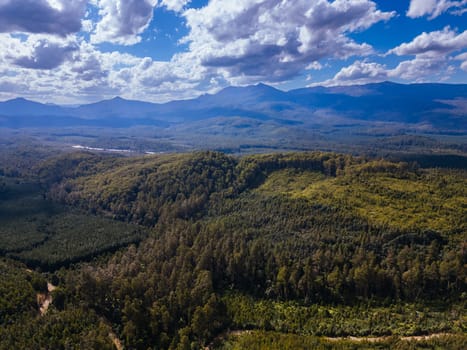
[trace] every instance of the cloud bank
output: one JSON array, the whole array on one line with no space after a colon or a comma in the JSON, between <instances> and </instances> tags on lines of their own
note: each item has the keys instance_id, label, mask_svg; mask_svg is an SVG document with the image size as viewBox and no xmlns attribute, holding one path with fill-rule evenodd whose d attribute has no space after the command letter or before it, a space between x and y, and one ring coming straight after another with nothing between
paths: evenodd
<instances>
[{"instance_id":1,"label":"cloud bank","mask_svg":"<svg viewBox=\"0 0 467 350\"><path fill-rule=\"evenodd\" d=\"M389 20L396 13L378 11L374 2L366 0L337 0L333 2L322 0L311 2L307 0L298 0L291 2L276 0L267 0L259 1L243 0L233 1L213 0L205 8L187 10L185 14L191 32L183 41L190 43L190 50L200 59L202 66L220 69L224 78L233 83L246 83L259 80L272 82L286 80L295 76L310 63L324 58L333 57L344 59L352 56L372 54L372 47L365 43L357 43L349 37L350 33L365 30L377 22Z\"/></svg>"},{"instance_id":2,"label":"cloud bank","mask_svg":"<svg viewBox=\"0 0 467 350\"><path fill-rule=\"evenodd\" d=\"M460 72L467 71L467 31L452 26L416 34L413 39L380 52L367 33L375 27L388 27L401 16L395 12L380 10L374 0L297 0L293 1L273 0L210 0L204 7L194 8L191 0L0 0L0 99L21 96L47 101L49 96L54 96L54 102L63 103L87 102L115 96L161 102L173 99L189 98L230 85L242 85L259 83L286 84L300 78L305 86L306 79L320 79L315 85L338 85L361 84L385 80L415 81L440 80ZM160 47L150 46L164 15L180 20L178 26L184 26L179 43L180 49L166 62L143 56ZM412 0L406 15L421 21L447 14L460 14L467 5L467 0L451 1ZM336 64L340 71L331 70Z\"/></svg>"}]
</instances>

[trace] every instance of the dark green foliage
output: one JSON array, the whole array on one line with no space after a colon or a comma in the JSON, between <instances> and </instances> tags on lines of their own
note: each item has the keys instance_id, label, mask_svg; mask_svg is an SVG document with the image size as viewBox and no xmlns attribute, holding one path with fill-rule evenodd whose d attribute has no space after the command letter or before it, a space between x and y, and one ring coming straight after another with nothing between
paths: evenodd
<instances>
[{"instance_id":1,"label":"dark green foliage","mask_svg":"<svg viewBox=\"0 0 467 350\"><path fill-rule=\"evenodd\" d=\"M421 170L414 164L376 161L329 153L297 153L251 156L239 159L215 152L199 152L192 154L129 158L99 157L81 153L50 160L39 168L50 198L107 218L77 214L66 209L48 217L43 231L49 239L13 254L28 261L56 267L70 257L80 258L113 247L111 242L127 243L141 232L136 223L151 227L153 234L138 244L117 252L107 259L80 266L75 271L59 270L60 288L53 292L53 313L42 320L58 331L61 318L72 317L73 344L80 343L85 333L90 341L102 339L100 331L87 332L105 318L128 349L197 349L207 345L228 328L251 328L300 334L303 338L288 335L255 333L243 343L244 348L262 349L273 343L288 348L328 348L334 344L307 336L389 335L414 335L434 332L465 333L465 295L467 276L465 248L465 171ZM342 349L364 348L364 344L342 343ZM57 177L47 173L48 166L59 171ZM403 217L408 213L414 216L409 226ZM136 230L127 236L125 229L130 227ZM42 322L30 326L42 329ZM17 324L10 332L20 332ZM114 222L110 218L128 222ZM62 338L57 337L58 348Z\"/></svg>"},{"instance_id":2,"label":"dark green foliage","mask_svg":"<svg viewBox=\"0 0 467 350\"><path fill-rule=\"evenodd\" d=\"M111 157L103 155L99 155L89 152L75 152L71 153L60 154L56 157L52 157L40 163L33 169L36 176L40 179L43 184L48 185L59 182L66 179L95 174L103 170L107 170L113 166L119 164L119 157Z\"/></svg>"},{"instance_id":3,"label":"dark green foliage","mask_svg":"<svg viewBox=\"0 0 467 350\"><path fill-rule=\"evenodd\" d=\"M130 348L146 349L149 343L155 345L157 349L169 348L171 343L174 349L185 337L200 346L210 339L227 325L223 303L213 290L211 272L196 266L196 258L189 247L184 243L175 241L175 236L167 236L163 239L148 239L137 248L131 247L127 252L118 254L108 262L107 267L95 269L89 268L65 283L73 288L72 297L84 301L118 326L121 331L121 337ZM182 230L186 228L181 223L178 229Z\"/></svg>"},{"instance_id":4,"label":"dark green foliage","mask_svg":"<svg viewBox=\"0 0 467 350\"><path fill-rule=\"evenodd\" d=\"M21 263L1 258L0 263L0 349L97 349L113 349L112 341L109 337L110 327L100 321L96 314L91 309L77 308L71 305L63 313L56 310L65 308L65 294L61 289L56 289L53 294L54 304L43 317L39 316L38 296L47 292L47 283L45 276L34 271L29 270Z\"/></svg>"},{"instance_id":5,"label":"dark green foliage","mask_svg":"<svg viewBox=\"0 0 467 350\"><path fill-rule=\"evenodd\" d=\"M51 217L45 227L48 233L47 238L42 244L36 246L32 249L10 254L10 256L17 258L25 262L31 266L40 266L45 269L50 270L82 260L91 258L103 252L114 251L131 243L137 242L144 238L147 234L146 230L137 226L131 226L127 224L93 216L74 213L63 213L63 214Z\"/></svg>"},{"instance_id":6,"label":"dark green foliage","mask_svg":"<svg viewBox=\"0 0 467 350\"><path fill-rule=\"evenodd\" d=\"M151 226L155 224L160 217L169 217L192 218L203 209L212 193L216 192L229 191L229 187L233 185L235 160L219 153L210 152L191 155L176 155L161 157L147 157L131 160L118 168L109 170L90 177L82 177L61 183L52 189L51 196L68 204L81 206L93 212L104 213L118 219L140 223Z\"/></svg>"},{"instance_id":7,"label":"dark green foliage","mask_svg":"<svg viewBox=\"0 0 467 350\"><path fill-rule=\"evenodd\" d=\"M52 269L84 259L91 258L102 252L113 251L131 243L137 242L147 236L147 231L140 227L81 213L59 205L45 199L45 195L37 183L27 182L18 178L8 178L0 177L0 183L4 184L0 199L0 252L27 262L32 267L39 266L46 269Z\"/></svg>"},{"instance_id":8,"label":"dark green foliage","mask_svg":"<svg viewBox=\"0 0 467 350\"><path fill-rule=\"evenodd\" d=\"M26 271L24 266L2 258L0 261L0 330L5 324L9 324L26 315L34 314L37 312L36 291L41 291L43 288L43 280L40 275L33 272Z\"/></svg>"},{"instance_id":9,"label":"dark green foliage","mask_svg":"<svg viewBox=\"0 0 467 350\"><path fill-rule=\"evenodd\" d=\"M29 349L33 350L46 349L84 349L107 350L115 349L109 336L110 327L101 322L93 311L88 309L73 308L66 311L60 312L51 310L45 317L39 318L32 318L25 322L17 322L5 327L0 328L0 349L4 350L17 349Z\"/></svg>"},{"instance_id":10,"label":"dark green foliage","mask_svg":"<svg viewBox=\"0 0 467 350\"><path fill-rule=\"evenodd\" d=\"M0 128L0 176L13 177L29 177L33 174L32 170L40 163L44 161L44 160L57 154L57 149L34 141L29 137L24 137L24 135L9 135L9 133L4 133Z\"/></svg>"}]
</instances>

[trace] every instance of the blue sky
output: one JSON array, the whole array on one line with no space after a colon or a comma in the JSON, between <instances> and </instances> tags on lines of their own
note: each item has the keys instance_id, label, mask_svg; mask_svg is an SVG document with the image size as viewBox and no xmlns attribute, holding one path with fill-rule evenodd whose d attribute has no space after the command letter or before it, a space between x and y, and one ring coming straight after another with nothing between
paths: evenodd
<instances>
[{"instance_id":1,"label":"blue sky","mask_svg":"<svg viewBox=\"0 0 467 350\"><path fill-rule=\"evenodd\" d=\"M22 96L37 101L63 104L91 102L116 96L158 102L195 97L205 93L213 93L227 86L266 83L285 90L320 85L327 86L361 84L389 80L404 83L429 82L467 83L467 0L191 0L0 0L0 101Z\"/></svg>"}]
</instances>

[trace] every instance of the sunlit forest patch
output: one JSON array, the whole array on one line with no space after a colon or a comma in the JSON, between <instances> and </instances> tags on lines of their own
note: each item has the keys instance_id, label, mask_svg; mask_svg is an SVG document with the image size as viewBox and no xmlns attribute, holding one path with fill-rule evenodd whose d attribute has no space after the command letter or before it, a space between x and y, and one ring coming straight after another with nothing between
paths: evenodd
<instances>
[{"instance_id":1,"label":"sunlit forest patch","mask_svg":"<svg viewBox=\"0 0 467 350\"><path fill-rule=\"evenodd\" d=\"M300 172L284 170L273 173L258 190L267 193L281 193L296 198L307 198L313 203L325 205L356 213L360 216L368 219L370 223L380 226L388 226L405 230L433 230L445 233L451 233L460 232L465 229L467 201L467 177L465 172L434 169L424 170L420 173L409 173L402 177L392 176L383 172L365 173L355 174L350 168L348 172L334 177L327 177L320 173L306 171Z\"/></svg>"}]
</instances>

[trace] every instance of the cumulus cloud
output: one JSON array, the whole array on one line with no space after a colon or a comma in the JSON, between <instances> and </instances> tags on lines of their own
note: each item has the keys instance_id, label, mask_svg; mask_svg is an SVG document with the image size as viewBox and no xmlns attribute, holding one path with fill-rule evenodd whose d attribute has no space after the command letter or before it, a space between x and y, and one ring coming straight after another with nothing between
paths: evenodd
<instances>
[{"instance_id":1,"label":"cumulus cloud","mask_svg":"<svg viewBox=\"0 0 467 350\"><path fill-rule=\"evenodd\" d=\"M99 15L101 18L96 27L91 37L91 41L95 43L110 42L123 45L132 45L141 41L140 35L149 25L153 17L153 12L154 8L157 4L157 0L95 0L95 3L99 9Z\"/></svg>"},{"instance_id":2,"label":"cumulus cloud","mask_svg":"<svg viewBox=\"0 0 467 350\"><path fill-rule=\"evenodd\" d=\"M72 38L57 38L40 35L32 35L26 38L0 33L0 99L14 98L19 95L41 101L48 101L52 98L54 103L74 103L91 102L119 95L127 98L162 102L174 99L191 98L208 91L210 87L202 85L210 76L204 73L205 69L195 61L178 55L172 61L159 62L147 57L141 58L130 54L118 52L102 52L95 46L85 41Z\"/></svg>"},{"instance_id":3,"label":"cumulus cloud","mask_svg":"<svg viewBox=\"0 0 467 350\"><path fill-rule=\"evenodd\" d=\"M309 86L332 86L361 85L371 83L375 83L393 79L399 79L418 82L442 80L446 79L454 69L444 57L439 58L427 57L421 56L413 59L400 62L395 68L389 69L384 65L372 62L356 61L349 66L342 68L333 78L317 83L310 84Z\"/></svg>"},{"instance_id":4,"label":"cumulus cloud","mask_svg":"<svg viewBox=\"0 0 467 350\"><path fill-rule=\"evenodd\" d=\"M2 34L0 37L0 62L7 66L17 66L23 68L32 69L47 70L56 68L68 60L72 59L73 54L79 50L77 42L72 38L63 38L36 34L23 37L13 36L9 34Z\"/></svg>"},{"instance_id":5,"label":"cumulus cloud","mask_svg":"<svg viewBox=\"0 0 467 350\"><path fill-rule=\"evenodd\" d=\"M346 58L355 55L368 55L373 51L369 44L355 42L347 35L353 32L365 30L377 22L389 20L395 13L378 11L374 2L367 0L338 0L330 2L326 0L319 0L312 2L305 0L297 0L293 2L277 0L240 0L236 1L212 0L206 7L199 9L190 9L184 12L191 33L183 40L189 43L190 51L198 57L203 66L218 69L230 83L248 83L262 80L272 82L290 79L311 63L327 57Z\"/></svg>"},{"instance_id":6,"label":"cumulus cloud","mask_svg":"<svg viewBox=\"0 0 467 350\"><path fill-rule=\"evenodd\" d=\"M343 68L331 79L322 82L310 84L309 86L329 86L360 85L387 80L391 75L390 71L387 70L386 66L376 63L357 60L349 66Z\"/></svg>"},{"instance_id":7,"label":"cumulus cloud","mask_svg":"<svg viewBox=\"0 0 467 350\"><path fill-rule=\"evenodd\" d=\"M359 61L355 61L351 66L341 69L341 71L337 73L336 78L341 81L346 80L356 82L354 81L361 82L378 81L382 80L387 79L388 75L384 66L377 63L372 63Z\"/></svg>"},{"instance_id":8,"label":"cumulus cloud","mask_svg":"<svg viewBox=\"0 0 467 350\"><path fill-rule=\"evenodd\" d=\"M48 101L52 98L55 103L75 103L79 100L94 100L107 96L113 96L121 92L113 86L109 74L110 70L117 70L127 66L136 64L140 59L133 56L117 53L103 53L84 41L77 41L74 37L63 38L40 35L31 35L26 38L14 36L7 34L0 34L0 74L2 82L0 91L0 95L2 99L12 98L18 95L36 100Z\"/></svg>"},{"instance_id":9,"label":"cumulus cloud","mask_svg":"<svg viewBox=\"0 0 467 350\"><path fill-rule=\"evenodd\" d=\"M343 68L331 79L311 85L325 85L330 86L339 85L362 84L383 81L389 79L401 79L409 81L443 80L448 78L455 70L451 63L453 59L461 61L460 69L467 70L467 52L452 58L452 53L467 49L467 31L459 33L447 27L442 30L428 33L423 33L416 37L410 42L402 44L388 51L388 54L394 54L400 56L414 56L414 58L402 61L393 69L389 69L385 66L380 64L357 60L349 66Z\"/></svg>"},{"instance_id":10,"label":"cumulus cloud","mask_svg":"<svg viewBox=\"0 0 467 350\"><path fill-rule=\"evenodd\" d=\"M424 81L428 78L429 80L433 81L439 78L447 78L452 69L445 57L442 56L438 57L416 56L414 59L400 62L397 67L389 72L390 76L399 78L410 81Z\"/></svg>"},{"instance_id":11,"label":"cumulus cloud","mask_svg":"<svg viewBox=\"0 0 467 350\"><path fill-rule=\"evenodd\" d=\"M46 39L42 39L35 42L31 47L31 52L27 55L18 57L13 60L14 64L24 68L37 69L53 69L61 65L62 63L71 58L72 53L78 50L78 46L74 43L68 43L64 44L51 42Z\"/></svg>"},{"instance_id":12,"label":"cumulus cloud","mask_svg":"<svg viewBox=\"0 0 467 350\"><path fill-rule=\"evenodd\" d=\"M187 5L192 1L190 0L162 0L161 2L162 6L164 6L168 9L173 11L178 12L182 11L185 7Z\"/></svg>"},{"instance_id":13,"label":"cumulus cloud","mask_svg":"<svg viewBox=\"0 0 467 350\"><path fill-rule=\"evenodd\" d=\"M77 73L80 79L87 81L99 80L107 77L110 71L103 69L102 65L97 55L88 55L78 59L75 63L71 69L72 72Z\"/></svg>"},{"instance_id":14,"label":"cumulus cloud","mask_svg":"<svg viewBox=\"0 0 467 350\"><path fill-rule=\"evenodd\" d=\"M405 55L437 55L435 56L443 55L462 49L467 48L467 30L459 34L447 27L440 31L436 31L428 33L424 32L409 43L404 43L389 51L388 53L392 53L400 56Z\"/></svg>"},{"instance_id":15,"label":"cumulus cloud","mask_svg":"<svg viewBox=\"0 0 467 350\"><path fill-rule=\"evenodd\" d=\"M465 52L455 57L455 60L461 61L461 63L460 68L465 71L467 72L467 52Z\"/></svg>"},{"instance_id":16,"label":"cumulus cloud","mask_svg":"<svg viewBox=\"0 0 467 350\"><path fill-rule=\"evenodd\" d=\"M407 16L412 18L416 18L425 16L429 16L430 19L433 19L450 10L450 14L459 15L463 14L466 10L467 4L467 0L458 1L442 0L411 0L409 8L407 12Z\"/></svg>"},{"instance_id":17,"label":"cumulus cloud","mask_svg":"<svg viewBox=\"0 0 467 350\"><path fill-rule=\"evenodd\" d=\"M463 50L467 48L467 31L459 33L447 27L442 30L428 33L423 33L415 38L410 43L404 43L389 51L388 54L395 54L400 56L411 55L415 55L414 59L401 62L392 72L393 75L406 80L419 80L428 77L432 78L442 76L446 79L453 70L453 68L449 63L451 54L457 51Z\"/></svg>"},{"instance_id":18,"label":"cumulus cloud","mask_svg":"<svg viewBox=\"0 0 467 350\"><path fill-rule=\"evenodd\" d=\"M84 14L87 0L24 0L20 1L16 0L0 0L0 32L6 33L13 32L40 33L54 34L64 36L68 34L78 32L81 28L81 20Z\"/></svg>"}]
</instances>

